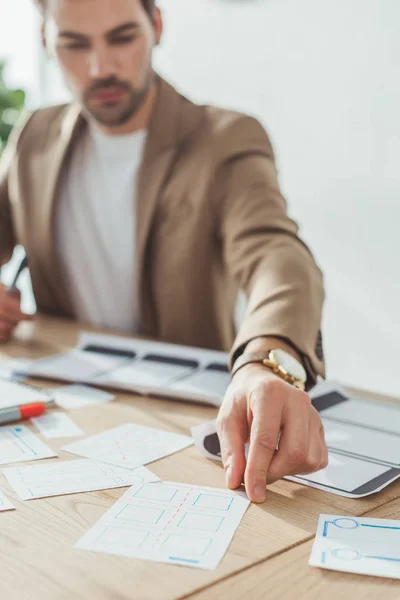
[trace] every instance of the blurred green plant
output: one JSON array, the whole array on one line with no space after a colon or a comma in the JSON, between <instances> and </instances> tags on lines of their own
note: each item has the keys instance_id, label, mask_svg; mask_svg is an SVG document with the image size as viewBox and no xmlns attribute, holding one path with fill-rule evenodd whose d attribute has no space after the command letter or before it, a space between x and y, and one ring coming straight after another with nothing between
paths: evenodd
<instances>
[{"instance_id":1,"label":"blurred green plant","mask_svg":"<svg viewBox=\"0 0 400 600\"><path fill-rule=\"evenodd\" d=\"M19 89L13 90L8 88L4 80L4 71L6 66L4 62L0 62L0 155L6 144L11 131L25 105L26 96L24 91Z\"/></svg>"}]
</instances>

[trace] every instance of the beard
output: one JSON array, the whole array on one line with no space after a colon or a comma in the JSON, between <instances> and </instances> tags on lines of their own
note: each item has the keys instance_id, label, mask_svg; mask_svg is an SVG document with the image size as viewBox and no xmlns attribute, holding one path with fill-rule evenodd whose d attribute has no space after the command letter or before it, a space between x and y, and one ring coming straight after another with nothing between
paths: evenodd
<instances>
[{"instance_id":1,"label":"beard","mask_svg":"<svg viewBox=\"0 0 400 600\"><path fill-rule=\"evenodd\" d=\"M129 121L136 113L142 105L150 90L152 77L150 76L143 87L135 89L129 82L122 81L115 77L97 81L83 94L83 104L86 110L92 117L98 123L109 127L122 125ZM100 93L106 94L104 100L96 100L95 96ZM117 97L107 98L107 92L118 94Z\"/></svg>"}]
</instances>

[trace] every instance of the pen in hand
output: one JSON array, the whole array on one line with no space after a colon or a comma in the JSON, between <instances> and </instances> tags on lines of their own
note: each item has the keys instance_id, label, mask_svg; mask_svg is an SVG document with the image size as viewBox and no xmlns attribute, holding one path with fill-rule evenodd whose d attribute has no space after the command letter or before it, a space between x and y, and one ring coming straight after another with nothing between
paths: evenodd
<instances>
[{"instance_id":1,"label":"pen in hand","mask_svg":"<svg viewBox=\"0 0 400 600\"><path fill-rule=\"evenodd\" d=\"M0 343L4 343L8 341L15 327L22 321L31 320L32 316L21 311L21 295L19 290L16 286L18 280L22 272L27 266L27 259L26 255L21 262L14 278L9 288L0 282Z\"/></svg>"},{"instance_id":2,"label":"pen in hand","mask_svg":"<svg viewBox=\"0 0 400 600\"><path fill-rule=\"evenodd\" d=\"M15 275L11 284L8 289L8 293L12 295L17 293L19 295L19 291L17 287L17 283L19 278L21 274L28 266L28 260L26 254L20 263L20 264Z\"/></svg>"}]
</instances>

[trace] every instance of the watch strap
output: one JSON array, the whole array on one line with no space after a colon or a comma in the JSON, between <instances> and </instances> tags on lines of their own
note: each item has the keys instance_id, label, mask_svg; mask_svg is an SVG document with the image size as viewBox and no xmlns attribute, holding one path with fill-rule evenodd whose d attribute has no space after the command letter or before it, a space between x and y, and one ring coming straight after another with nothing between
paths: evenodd
<instances>
[{"instance_id":1,"label":"watch strap","mask_svg":"<svg viewBox=\"0 0 400 600\"><path fill-rule=\"evenodd\" d=\"M260 364L274 373L283 380L299 389L304 390L304 382L299 381L281 369L279 365L273 362L270 358L271 352L274 350L270 349L271 350L265 350L261 352L249 353L244 353L238 357L233 366L231 374L232 378L240 369L249 364Z\"/></svg>"},{"instance_id":2,"label":"watch strap","mask_svg":"<svg viewBox=\"0 0 400 600\"><path fill-rule=\"evenodd\" d=\"M264 363L265 360L269 360L269 356L272 349L268 350L264 350L260 352L256 352L252 353L245 352L238 357L235 362L232 369L231 376L232 377L242 368L248 364L254 363L259 364L266 366Z\"/></svg>"}]
</instances>

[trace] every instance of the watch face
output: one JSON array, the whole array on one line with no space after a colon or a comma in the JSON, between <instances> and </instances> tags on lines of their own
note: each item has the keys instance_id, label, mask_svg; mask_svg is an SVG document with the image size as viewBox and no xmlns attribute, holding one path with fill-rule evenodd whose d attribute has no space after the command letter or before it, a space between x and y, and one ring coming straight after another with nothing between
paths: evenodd
<instances>
[{"instance_id":1,"label":"watch face","mask_svg":"<svg viewBox=\"0 0 400 600\"><path fill-rule=\"evenodd\" d=\"M297 380L305 383L307 379L307 374L304 368L293 356L286 352L282 350L278 349L271 352L271 359L275 362L285 370L287 374Z\"/></svg>"}]
</instances>

